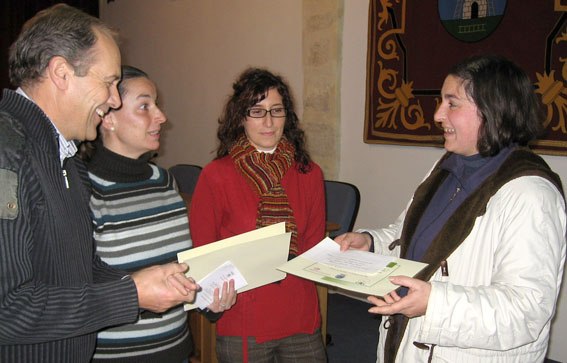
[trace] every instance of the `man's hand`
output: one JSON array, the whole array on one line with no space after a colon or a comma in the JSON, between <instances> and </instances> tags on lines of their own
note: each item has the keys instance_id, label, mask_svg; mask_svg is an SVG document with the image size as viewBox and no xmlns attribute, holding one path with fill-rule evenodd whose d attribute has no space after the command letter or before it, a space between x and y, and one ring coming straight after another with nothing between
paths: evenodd
<instances>
[{"instance_id":1,"label":"man's hand","mask_svg":"<svg viewBox=\"0 0 567 363\"><path fill-rule=\"evenodd\" d=\"M138 294L138 299L140 308L156 312L163 312L174 306L178 305L185 302L192 302L195 297L195 292L200 288L193 279L187 278L184 274L189 267L185 264L170 263L170 264L159 266L152 266L135 272L131 276L135 283Z\"/></svg>"},{"instance_id":2,"label":"man's hand","mask_svg":"<svg viewBox=\"0 0 567 363\"><path fill-rule=\"evenodd\" d=\"M394 276L389 278L391 282L397 285L408 287L409 289L407 296L401 297L394 291L386 295L382 299L369 295L368 300L376 306L367 310L372 313L384 315L402 314L410 318L416 317L424 315L426 311L431 289L431 283L405 276Z\"/></svg>"},{"instance_id":3,"label":"man's hand","mask_svg":"<svg viewBox=\"0 0 567 363\"><path fill-rule=\"evenodd\" d=\"M234 281L232 278L229 283L224 282L222 288L222 297L219 297L220 293L219 288L216 288L214 292L214 301L208 307L208 309L216 313L222 312L231 308L236 302L237 293L234 287Z\"/></svg>"},{"instance_id":4,"label":"man's hand","mask_svg":"<svg viewBox=\"0 0 567 363\"><path fill-rule=\"evenodd\" d=\"M360 250L369 251L372 241L371 237L369 235L355 232L349 232L338 236L333 240L340 245L340 251L345 251L349 249L353 249Z\"/></svg>"}]
</instances>

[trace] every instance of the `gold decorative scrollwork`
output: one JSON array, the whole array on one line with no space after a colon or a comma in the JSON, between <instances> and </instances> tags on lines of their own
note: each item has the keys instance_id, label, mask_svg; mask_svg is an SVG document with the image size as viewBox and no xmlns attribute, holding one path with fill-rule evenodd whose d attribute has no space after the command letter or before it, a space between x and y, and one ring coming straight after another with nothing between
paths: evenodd
<instances>
[{"instance_id":1,"label":"gold decorative scrollwork","mask_svg":"<svg viewBox=\"0 0 567 363\"><path fill-rule=\"evenodd\" d=\"M554 116L554 111L557 110L558 116L558 120L556 125L552 126L552 130L555 131L561 130L563 134L567 133L566 125L567 101L567 91L562 81L555 81L555 70L551 70L550 74L541 74L536 72L536 76L538 80L536 83L537 88L535 92L542 95L542 102L547 108L547 116L544 124L544 128L548 127ZM567 80L565 76L565 63L567 59L561 58L560 60L564 65L563 79Z\"/></svg>"},{"instance_id":2,"label":"gold decorative scrollwork","mask_svg":"<svg viewBox=\"0 0 567 363\"><path fill-rule=\"evenodd\" d=\"M536 72L537 81L536 84L537 88L535 92L542 95L541 99L543 104L547 107L547 116L544 122L544 128L548 127L554 117L555 111L556 110L558 114L558 120L556 125L552 126L552 131L561 131L561 133L566 134L567 132L566 124L567 104L567 90L563 82L559 80L555 81L555 70L551 70L549 74L546 73L542 74ZM567 79L567 58L558 57L559 61L563 64L561 72L561 76L565 82ZM554 40L556 44L567 40L567 30Z\"/></svg>"},{"instance_id":3,"label":"gold decorative scrollwork","mask_svg":"<svg viewBox=\"0 0 567 363\"><path fill-rule=\"evenodd\" d=\"M381 1L382 9L383 10L378 13L378 18L379 20L377 26L380 31L383 30L383 26L386 22L387 25L389 19L389 15L387 9L392 6L392 5L389 0L379 0Z\"/></svg>"},{"instance_id":4,"label":"gold decorative scrollwork","mask_svg":"<svg viewBox=\"0 0 567 363\"><path fill-rule=\"evenodd\" d=\"M567 5L563 4L562 4L561 0L555 0L554 5L554 10L557 11L567 11Z\"/></svg>"},{"instance_id":5,"label":"gold decorative scrollwork","mask_svg":"<svg viewBox=\"0 0 567 363\"><path fill-rule=\"evenodd\" d=\"M431 19L434 3L437 3L439 15L446 14L450 9L440 7L445 5L440 2L397 0L371 0L367 73L366 115L364 141L370 143L428 146L443 146L443 133L431 118L441 102L436 86L431 84L433 76L438 74L440 70L432 70L432 74L416 74L427 67L421 64L416 68L418 51L427 51L428 38L413 38L417 27L426 27L428 23L423 22L419 12L424 11ZM538 11L538 23L542 27L537 33L501 23L501 35L496 34L481 40L489 48L502 46L502 54L512 59L522 60L525 55L507 44L507 37L529 36L532 42L545 41L544 47L543 68L537 61L530 61L530 68L526 70L534 82L534 87L545 113L542 122L546 132L544 137L536 140L530 145L537 153L567 156L567 57L565 53L567 42L567 0L552 0L555 4L552 13L546 1L546 8L527 2L508 2L513 11L528 12L532 7ZM452 60L462 53L463 57L478 53L478 49L484 47L467 42L456 44L455 52L449 56ZM433 29L458 26L458 21L444 19ZM433 64L432 60L444 54L432 54L428 64Z\"/></svg>"},{"instance_id":6,"label":"gold decorative scrollwork","mask_svg":"<svg viewBox=\"0 0 567 363\"><path fill-rule=\"evenodd\" d=\"M397 129L396 121L399 113L399 119L406 130L414 130L423 127L430 129L431 125L425 123L425 119L423 115L423 111L420 104L410 104L410 100L414 98L412 86L413 82L402 82L401 86L396 88L397 80L397 72L393 70L383 68L383 63L379 60L380 72L378 82L379 94L390 101L384 101L381 97L377 110L375 128L388 128ZM388 80L391 81L391 86L385 89L384 85ZM407 121L412 114L415 118L415 122Z\"/></svg>"},{"instance_id":7,"label":"gold decorative scrollwork","mask_svg":"<svg viewBox=\"0 0 567 363\"><path fill-rule=\"evenodd\" d=\"M559 37L555 39L555 43L557 44L562 41L567 40L567 31L565 32L563 32L560 37Z\"/></svg>"},{"instance_id":8,"label":"gold decorative scrollwork","mask_svg":"<svg viewBox=\"0 0 567 363\"><path fill-rule=\"evenodd\" d=\"M391 36L398 34L405 34L405 19L406 1L403 0L402 5L402 14L401 27L397 28L393 28L383 33L379 38L377 48L379 56L383 59L399 59L397 52L397 42L393 39L387 39ZM389 0L380 0L382 6L382 10L379 14L379 20L378 27L381 31L383 23L388 23L389 15L387 9L393 7ZM399 0L395 1L399 3Z\"/></svg>"},{"instance_id":9,"label":"gold decorative scrollwork","mask_svg":"<svg viewBox=\"0 0 567 363\"><path fill-rule=\"evenodd\" d=\"M408 82L402 81L400 86L398 83L397 71L385 68L382 60L395 59L399 58L397 51L397 44L393 39L385 40L395 34L405 34L405 23L406 1L402 0L402 19L400 28L388 30L381 35L378 41L378 53L381 59L378 61L379 69L379 73L377 85L380 97L378 98L379 104L376 111L376 120L374 124L374 128L383 128L398 129L397 118L406 130L415 130L424 127L431 130L431 126L425 122L424 113L419 101L411 103L414 98L412 86L413 82ZM388 0L381 0L382 10L378 13L379 19L378 27L381 31L383 24L388 23L389 16L388 11L388 7L392 7L392 3Z\"/></svg>"}]
</instances>

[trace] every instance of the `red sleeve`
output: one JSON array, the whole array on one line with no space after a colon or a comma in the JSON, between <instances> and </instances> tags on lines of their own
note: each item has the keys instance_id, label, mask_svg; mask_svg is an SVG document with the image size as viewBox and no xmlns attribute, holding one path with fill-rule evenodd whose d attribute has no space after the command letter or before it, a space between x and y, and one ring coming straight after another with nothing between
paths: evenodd
<instances>
[{"instance_id":1,"label":"red sleeve","mask_svg":"<svg viewBox=\"0 0 567 363\"><path fill-rule=\"evenodd\" d=\"M209 169L205 168L201 173L193 194L191 202L190 215L190 229L194 247L197 247L219 240L218 231L217 227L220 223L221 218L219 204L219 200L215 199L214 186L210 180L210 174Z\"/></svg>"},{"instance_id":2,"label":"red sleeve","mask_svg":"<svg viewBox=\"0 0 567 363\"><path fill-rule=\"evenodd\" d=\"M310 200L307 204L308 211L307 216L306 232L303 238L305 242L305 249L300 252L304 252L311 248L322 240L325 236L325 222L326 216L324 187L321 169L315 163L310 173L311 181L311 189L308 195L310 196Z\"/></svg>"}]
</instances>

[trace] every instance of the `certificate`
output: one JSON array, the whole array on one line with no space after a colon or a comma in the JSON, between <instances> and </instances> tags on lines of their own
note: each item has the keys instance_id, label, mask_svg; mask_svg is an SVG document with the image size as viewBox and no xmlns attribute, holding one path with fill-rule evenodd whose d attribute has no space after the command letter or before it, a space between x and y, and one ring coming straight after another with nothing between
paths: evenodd
<instances>
[{"instance_id":1,"label":"certificate","mask_svg":"<svg viewBox=\"0 0 567 363\"><path fill-rule=\"evenodd\" d=\"M399 287L391 283L387 277L394 275L403 275L412 277L428 264L390 256L386 256L363 251L351 250L341 252L339 245L327 237L313 248L278 267L282 271L316 282L341 288L347 290L373 296L383 296Z\"/></svg>"}]
</instances>

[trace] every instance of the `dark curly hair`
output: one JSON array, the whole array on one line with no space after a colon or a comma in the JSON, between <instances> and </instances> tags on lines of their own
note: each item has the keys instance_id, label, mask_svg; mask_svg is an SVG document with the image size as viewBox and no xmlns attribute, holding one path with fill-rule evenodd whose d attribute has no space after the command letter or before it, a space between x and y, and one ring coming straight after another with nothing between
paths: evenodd
<instances>
[{"instance_id":1,"label":"dark curly hair","mask_svg":"<svg viewBox=\"0 0 567 363\"><path fill-rule=\"evenodd\" d=\"M468 97L473 100L477 107L479 115L482 121L479 131L477 147L482 156L494 156L502 149L514 143L525 146L539 135L542 129L541 113L532 83L525 71L504 56L482 55L468 58L453 67L448 74L455 76L463 80L464 89Z\"/></svg>"},{"instance_id":2,"label":"dark curly hair","mask_svg":"<svg viewBox=\"0 0 567 363\"><path fill-rule=\"evenodd\" d=\"M226 156L236 141L244 132L243 121L246 117L247 110L265 98L269 90L275 88L281 96L283 104L287 111L283 134L295 146L295 157L299 170L303 173L308 172L311 159L305 147L305 132L299 128L299 120L295 111L294 104L289 88L281 76L275 75L266 69L250 68L244 71L233 85L233 92L226 104L222 114L218 121L219 125L217 132L217 136L220 142L217 151L217 159Z\"/></svg>"}]
</instances>

